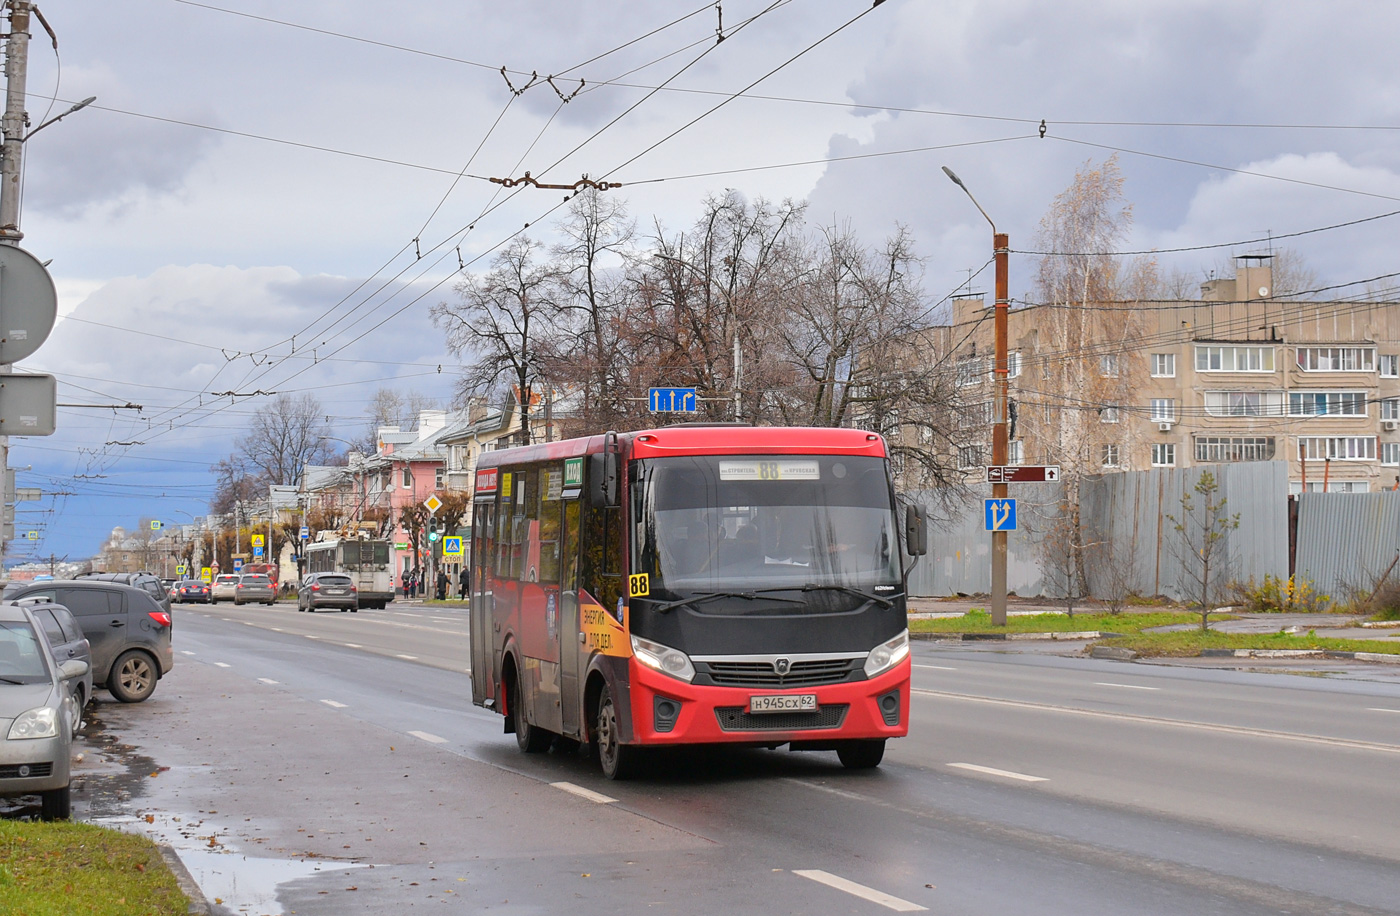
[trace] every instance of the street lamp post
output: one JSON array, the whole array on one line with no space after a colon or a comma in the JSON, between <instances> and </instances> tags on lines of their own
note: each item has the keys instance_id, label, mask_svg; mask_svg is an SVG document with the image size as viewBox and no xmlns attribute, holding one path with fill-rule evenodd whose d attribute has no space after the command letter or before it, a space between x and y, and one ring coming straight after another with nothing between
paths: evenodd
<instances>
[{"instance_id":1,"label":"street lamp post","mask_svg":"<svg viewBox=\"0 0 1400 916\"><path fill-rule=\"evenodd\" d=\"M1009 309L1008 272L1009 236L997 231L994 223L969 190L952 170L944 166L943 171L971 200L992 227L995 268L994 333L995 338L994 397L994 416L992 447L992 465L1002 466L1007 464L1009 448L1008 423L1008 313ZM1005 626L1007 621L1007 531L994 529L992 536L991 618L993 626ZM1004 500L1008 497L1007 483L995 482L992 486L992 499Z\"/></svg>"}]
</instances>

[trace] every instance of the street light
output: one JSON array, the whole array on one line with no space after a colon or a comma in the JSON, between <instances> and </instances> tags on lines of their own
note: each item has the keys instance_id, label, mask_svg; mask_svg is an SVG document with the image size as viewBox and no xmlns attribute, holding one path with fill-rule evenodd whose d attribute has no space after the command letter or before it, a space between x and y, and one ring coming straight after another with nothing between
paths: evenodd
<instances>
[{"instance_id":1,"label":"street light","mask_svg":"<svg viewBox=\"0 0 1400 916\"><path fill-rule=\"evenodd\" d=\"M994 400L995 410L992 446L992 465L1003 466L1007 464L1009 448L1008 425L1008 316L1009 309L1008 274L1009 239L1007 234L997 232L994 222L958 176L944 165L941 169L970 199L992 227L995 268L994 330L995 336ZM993 626L1005 626L1007 621L1007 531L995 529L992 533L992 576L991 617ZM992 498L1003 501L1008 497L1007 483L997 482L992 484Z\"/></svg>"},{"instance_id":2,"label":"street light","mask_svg":"<svg viewBox=\"0 0 1400 916\"><path fill-rule=\"evenodd\" d=\"M44 128L61 120L69 115L74 113L88 106L96 101L97 96L91 96L73 105L68 109L62 113L51 118L43 122L28 132L23 138L24 142L32 137L38 132Z\"/></svg>"}]
</instances>

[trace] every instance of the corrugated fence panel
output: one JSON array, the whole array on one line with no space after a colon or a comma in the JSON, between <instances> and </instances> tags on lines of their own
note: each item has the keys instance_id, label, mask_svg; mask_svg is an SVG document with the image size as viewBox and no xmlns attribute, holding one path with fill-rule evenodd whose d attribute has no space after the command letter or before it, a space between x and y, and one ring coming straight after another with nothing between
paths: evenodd
<instances>
[{"instance_id":1,"label":"corrugated fence panel","mask_svg":"<svg viewBox=\"0 0 1400 916\"><path fill-rule=\"evenodd\" d=\"M1370 589L1391 564L1400 548L1400 492L1383 491L1370 493L1307 493L1299 496L1299 510L1296 573L1310 581L1315 589L1336 599L1345 598L1352 588Z\"/></svg>"},{"instance_id":2,"label":"corrugated fence panel","mask_svg":"<svg viewBox=\"0 0 1400 916\"><path fill-rule=\"evenodd\" d=\"M991 496L990 485L978 484L971 487L975 498L962 513L949 520L929 519L929 554L921 559L909 576L910 595L929 597L962 594L988 594L991 588L991 533L984 528L983 499ZM1060 483L1038 483L1015 485L1019 487L1036 487L1037 497L1028 501L1022 493L1018 493L1018 529L1008 533L1008 591L1021 596L1043 595L1045 587L1038 546L1043 537L1041 525L1035 523L1041 504L1053 505L1060 500ZM907 497L928 507L938 504L934 493L911 492Z\"/></svg>"}]
</instances>

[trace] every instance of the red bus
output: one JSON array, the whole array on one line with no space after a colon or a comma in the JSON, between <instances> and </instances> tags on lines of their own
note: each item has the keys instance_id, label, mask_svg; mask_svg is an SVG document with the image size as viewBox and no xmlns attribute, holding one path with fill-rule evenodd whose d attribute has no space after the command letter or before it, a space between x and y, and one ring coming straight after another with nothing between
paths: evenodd
<instances>
[{"instance_id":1,"label":"red bus","mask_svg":"<svg viewBox=\"0 0 1400 916\"><path fill-rule=\"evenodd\" d=\"M904 580L908 561L926 551L923 509L909 505L900 528L885 441L878 435L851 429L685 425L638 432L609 434L483 453L476 472L471 567L470 627L473 702L501 713L523 752L545 751L556 736L592 745L608 778L632 776L647 747L722 743L836 752L847 768L877 767L887 739L908 734L910 666Z\"/></svg>"}]
</instances>

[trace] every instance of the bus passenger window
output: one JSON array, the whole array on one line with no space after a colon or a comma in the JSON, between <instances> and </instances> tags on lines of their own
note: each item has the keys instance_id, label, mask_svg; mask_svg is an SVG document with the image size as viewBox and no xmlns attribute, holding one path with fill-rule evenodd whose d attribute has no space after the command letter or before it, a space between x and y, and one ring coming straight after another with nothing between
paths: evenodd
<instances>
[{"instance_id":1,"label":"bus passenger window","mask_svg":"<svg viewBox=\"0 0 1400 916\"><path fill-rule=\"evenodd\" d=\"M543 472L539 491L541 498L539 513L539 582L544 583L558 583L560 574L560 531L562 470L547 470Z\"/></svg>"}]
</instances>

